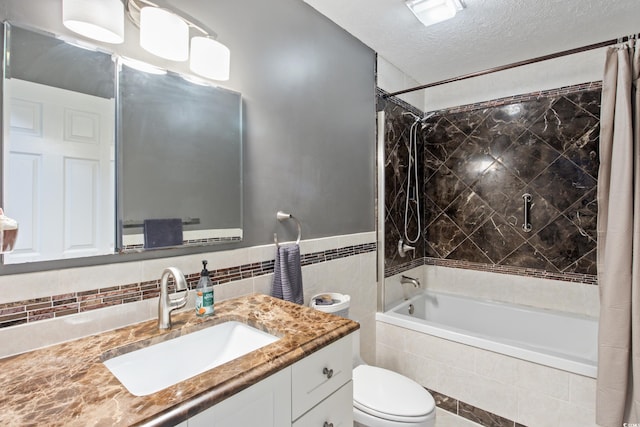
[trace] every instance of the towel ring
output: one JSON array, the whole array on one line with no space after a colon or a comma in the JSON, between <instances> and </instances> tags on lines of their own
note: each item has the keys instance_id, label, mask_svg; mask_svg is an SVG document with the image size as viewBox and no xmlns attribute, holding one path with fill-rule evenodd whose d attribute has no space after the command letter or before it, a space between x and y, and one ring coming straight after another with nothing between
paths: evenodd
<instances>
[{"instance_id":1,"label":"towel ring","mask_svg":"<svg viewBox=\"0 0 640 427\"><path fill-rule=\"evenodd\" d=\"M278 211L276 215L276 219L281 222L285 220L290 219L294 220L297 226L298 235L295 243L298 244L300 243L301 235L301 224L299 220L292 215L288 213L282 211ZM274 242L278 247L280 243L288 243L286 242L278 242L277 233L274 233Z\"/></svg>"}]
</instances>

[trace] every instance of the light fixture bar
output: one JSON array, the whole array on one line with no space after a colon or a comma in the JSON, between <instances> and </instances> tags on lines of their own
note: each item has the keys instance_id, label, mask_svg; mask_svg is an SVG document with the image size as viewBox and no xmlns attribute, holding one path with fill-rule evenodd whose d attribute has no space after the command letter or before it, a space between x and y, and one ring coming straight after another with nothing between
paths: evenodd
<instances>
[{"instance_id":1,"label":"light fixture bar","mask_svg":"<svg viewBox=\"0 0 640 427\"><path fill-rule=\"evenodd\" d=\"M129 18L134 25L139 28L140 26L140 12L143 7L148 6L169 10L169 9L151 1L147 0L125 0L125 9ZM181 17L184 22L191 28L210 38L217 38L217 33L209 29L205 29L203 24L198 23L193 19L187 19L181 14L176 12L172 12Z\"/></svg>"}]
</instances>

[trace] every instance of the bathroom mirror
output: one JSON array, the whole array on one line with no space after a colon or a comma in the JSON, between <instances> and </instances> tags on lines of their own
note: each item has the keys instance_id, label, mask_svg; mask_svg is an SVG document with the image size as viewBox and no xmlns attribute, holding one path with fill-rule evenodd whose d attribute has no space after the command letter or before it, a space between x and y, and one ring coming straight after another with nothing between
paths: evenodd
<instances>
[{"instance_id":1,"label":"bathroom mirror","mask_svg":"<svg viewBox=\"0 0 640 427\"><path fill-rule=\"evenodd\" d=\"M3 82L3 205L6 215L17 220L20 227L14 251L3 256L4 264L84 257L113 253L115 237L115 64L110 54L79 47L40 33L5 24L5 74Z\"/></svg>"},{"instance_id":2,"label":"bathroom mirror","mask_svg":"<svg viewBox=\"0 0 640 427\"><path fill-rule=\"evenodd\" d=\"M159 241L161 247L177 244L200 245L242 240L242 172L241 97L239 93L189 80L180 75L169 72L158 74L137 69L123 61L119 74L119 141L121 185L118 192L118 199L122 237L120 248L124 252L153 247ZM177 232L177 241L164 241L166 237ZM155 224L144 223L155 219Z\"/></svg>"},{"instance_id":3,"label":"bathroom mirror","mask_svg":"<svg viewBox=\"0 0 640 427\"><path fill-rule=\"evenodd\" d=\"M3 165L2 205L6 214L20 222L20 231L14 252L3 256L3 264L56 260L144 250L142 221L153 219L179 219L183 225L182 244L199 246L240 240L242 236L242 149L241 95L235 92L189 82L177 74L152 75L124 65L117 55L63 40L51 35L5 23L5 77L3 81Z\"/></svg>"}]
</instances>

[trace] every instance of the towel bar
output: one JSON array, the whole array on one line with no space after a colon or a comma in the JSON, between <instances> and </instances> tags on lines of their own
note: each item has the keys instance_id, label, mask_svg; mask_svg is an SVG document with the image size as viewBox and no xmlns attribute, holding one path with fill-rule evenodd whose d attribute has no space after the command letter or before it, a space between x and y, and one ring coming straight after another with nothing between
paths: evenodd
<instances>
[{"instance_id":1,"label":"towel bar","mask_svg":"<svg viewBox=\"0 0 640 427\"><path fill-rule=\"evenodd\" d=\"M285 220L290 219L294 220L297 226L298 235L295 243L298 244L300 243L301 235L301 224L299 220L292 215L288 213L282 211L278 211L276 215L276 219L281 222ZM278 242L277 233L274 233L274 242L278 247L280 243L289 243L287 242Z\"/></svg>"}]
</instances>

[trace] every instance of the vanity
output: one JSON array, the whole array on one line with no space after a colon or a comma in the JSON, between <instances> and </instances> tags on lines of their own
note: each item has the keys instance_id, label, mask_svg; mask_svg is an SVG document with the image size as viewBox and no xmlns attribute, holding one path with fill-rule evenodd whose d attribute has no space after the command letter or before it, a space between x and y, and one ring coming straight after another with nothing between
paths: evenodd
<instances>
[{"instance_id":1,"label":"vanity","mask_svg":"<svg viewBox=\"0 0 640 427\"><path fill-rule=\"evenodd\" d=\"M207 318L197 318L191 310L173 313L173 328L167 331L159 331L156 319L112 331L32 351L0 360L0 399L3 409L0 413L0 425L57 425L64 426L110 425L247 427L254 426L313 426L326 427L352 424L352 333L360 327L356 322L260 294L254 294L216 303L214 316ZM278 337L276 341L195 376L148 395L137 396L129 392L104 364L107 360L140 348L227 322L239 322ZM195 348L189 348L184 363L207 357Z\"/></svg>"}]
</instances>

